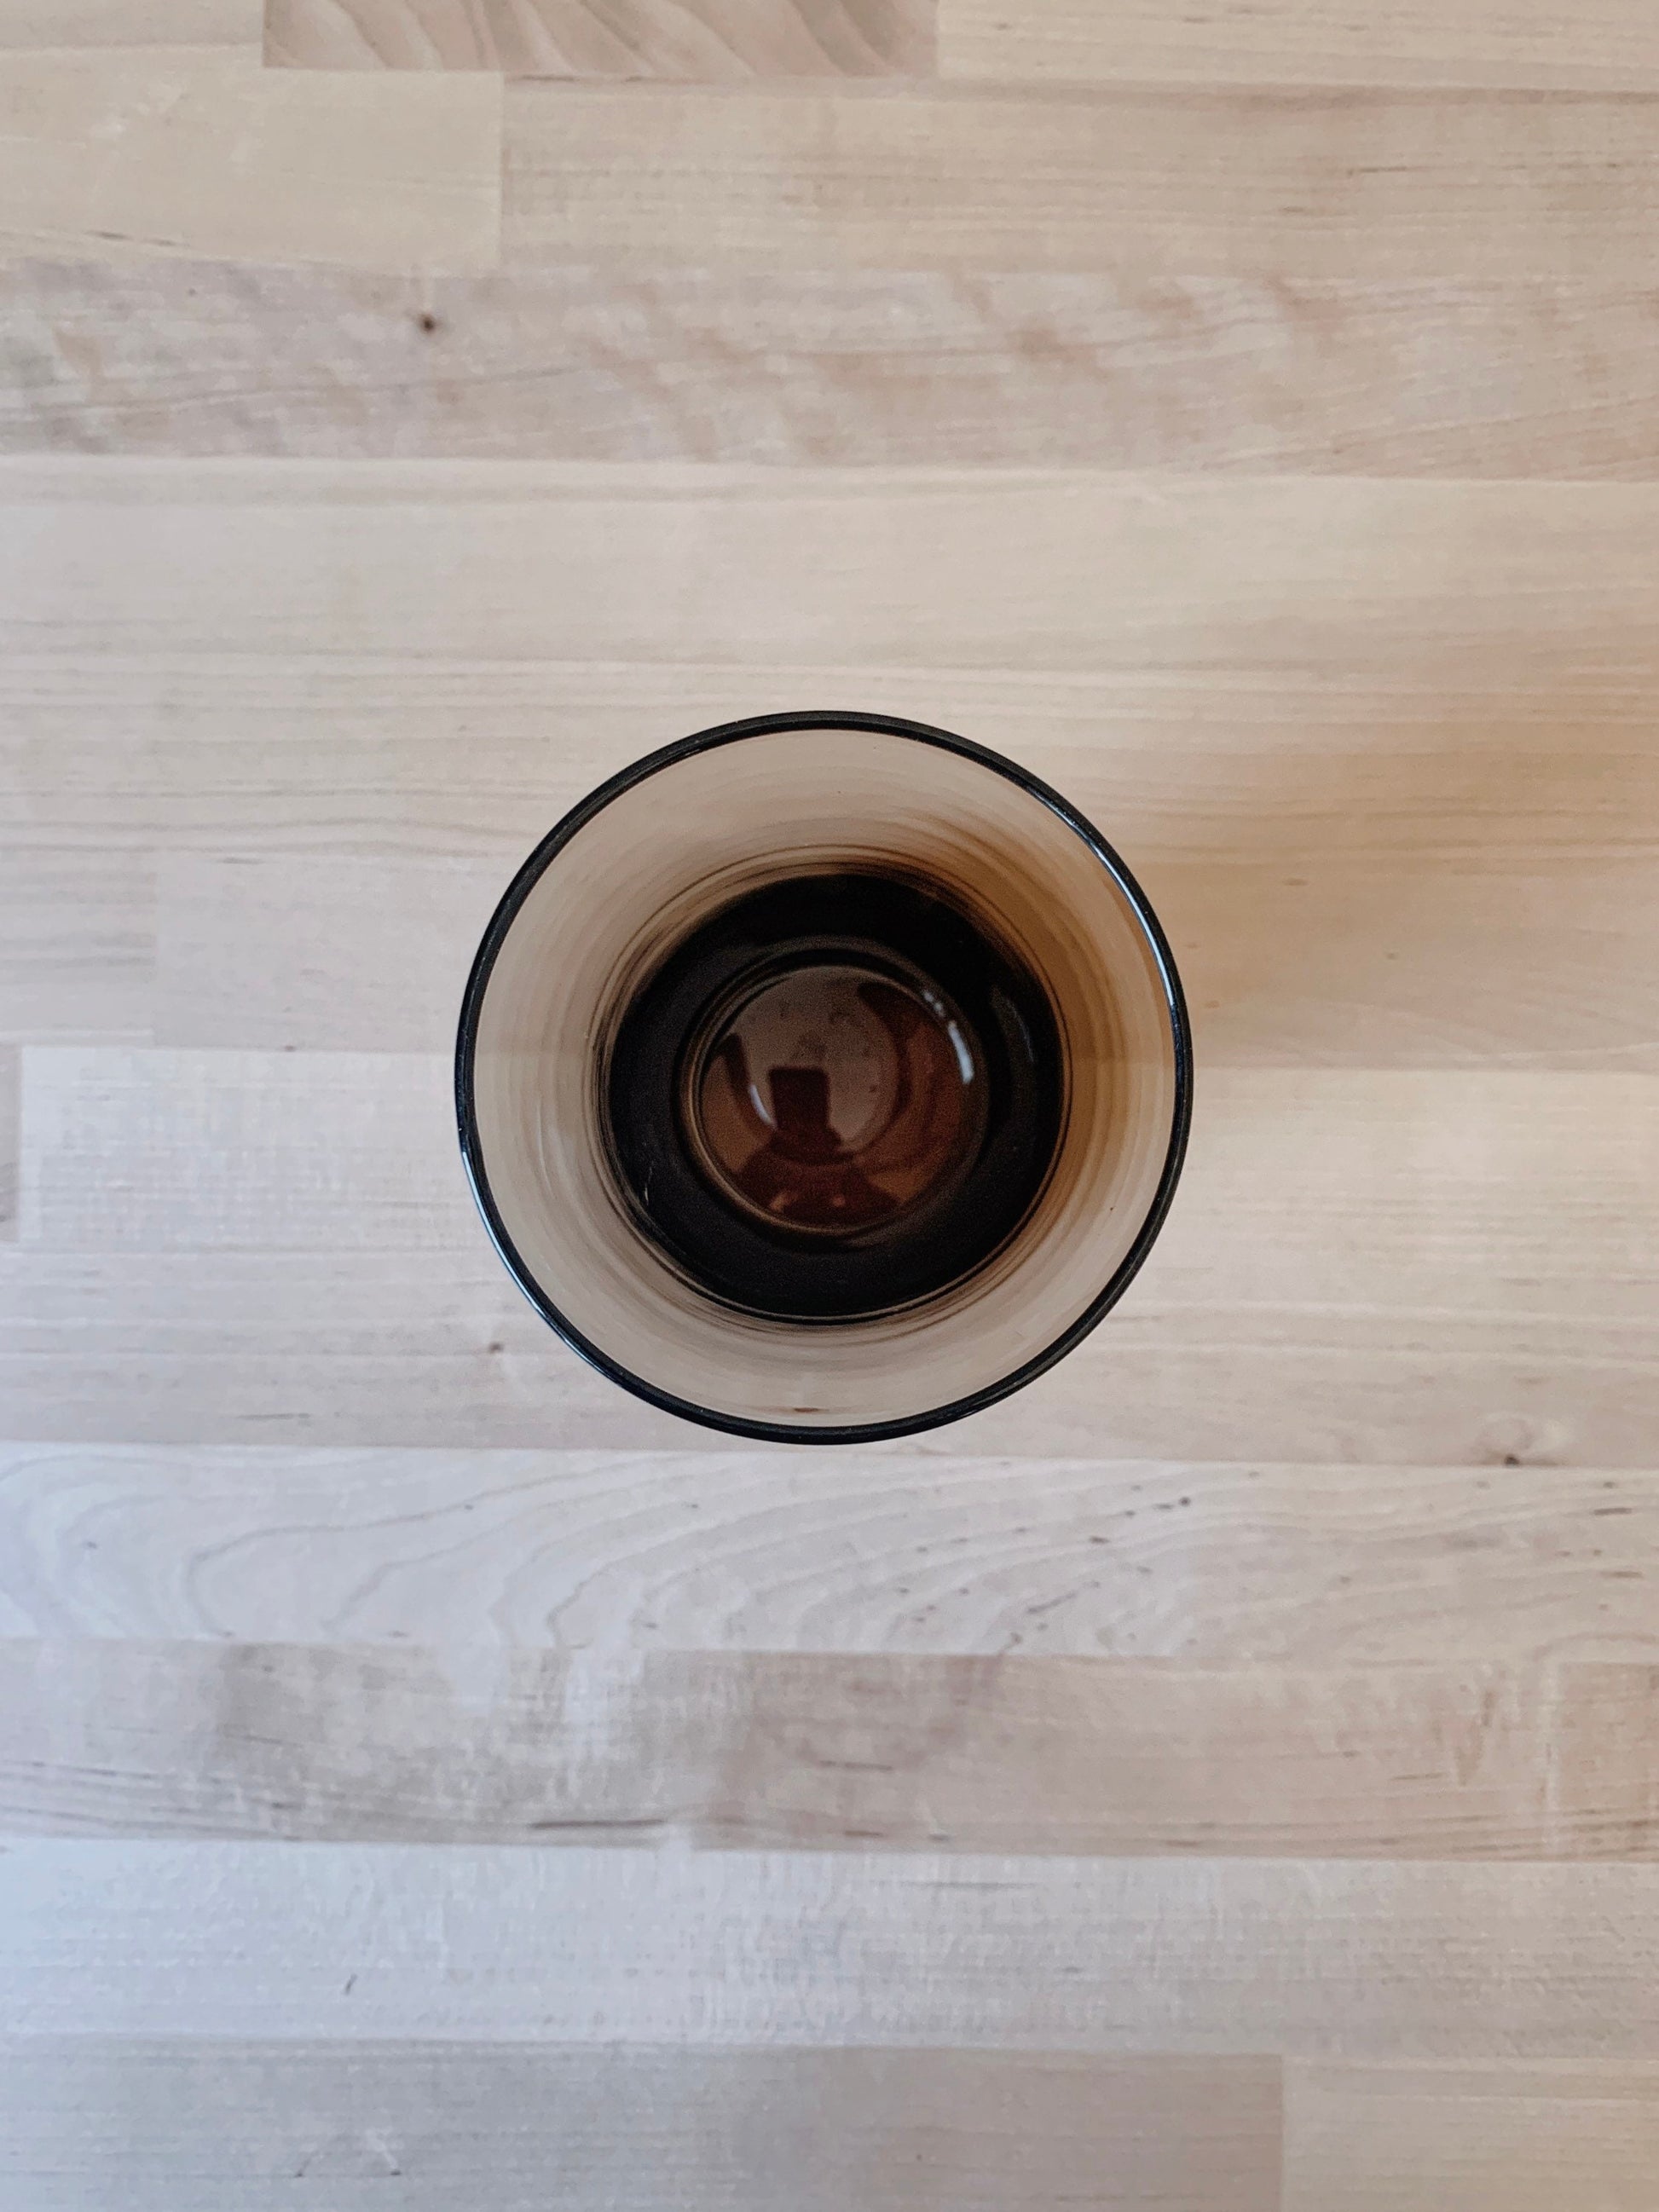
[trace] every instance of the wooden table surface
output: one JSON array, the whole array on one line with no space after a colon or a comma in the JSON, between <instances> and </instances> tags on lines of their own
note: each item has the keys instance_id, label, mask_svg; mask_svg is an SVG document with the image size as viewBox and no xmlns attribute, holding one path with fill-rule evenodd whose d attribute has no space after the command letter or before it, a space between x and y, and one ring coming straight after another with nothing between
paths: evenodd
<instances>
[{"instance_id":1,"label":"wooden table surface","mask_svg":"<svg viewBox=\"0 0 1659 2212\"><path fill-rule=\"evenodd\" d=\"M0 0L0 2193L20 2212L1654 2212L1659 2166L1659 15L1632 0ZM1170 924L1194 1001L1201 1084L1189 1170L1166 1236L1117 1316L1038 1387L955 1430L841 1455L744 1447L657 1417L578 1366L518 1298L477 1224L453 1151L447 1052L471 945L517 859L577 794L643 749L734 714L826 704L914 714L1000 746L1061 785L1124 849Z\"/></svg>"}]
</instances>

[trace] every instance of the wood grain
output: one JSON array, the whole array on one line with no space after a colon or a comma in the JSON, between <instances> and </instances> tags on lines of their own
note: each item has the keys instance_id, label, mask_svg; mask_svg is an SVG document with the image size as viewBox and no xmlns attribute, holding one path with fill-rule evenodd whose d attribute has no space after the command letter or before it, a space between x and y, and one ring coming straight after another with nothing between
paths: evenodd
<instances>
[{"instance_id":1,"label":"wood grain","mask_svg":"<svg viewBox=\"0 0 1659 2212\"><path fill-rule=\"evenodd\" d=\"M1656 1778L1654 1753L1659 1740L1659 1673L1648 1665L1633 1663L1604 1668L1573 1666L1564 1670L1559 1698L1554 1795L1564 1816L1582 1827L1579 1856L1649 1858L1659 1854L1659 1778Z\"/></svg>"},{"instance_id":2,"label":"wood grain","mask_svg":"<svg viewBox=\"0 0 1659 2212\"><path fill-rule=\"evenodd\" d=\"M426 1056L200 1053L89 1047L32 1048L25 1060L24 1239L57 1250L221 1249L333 1249L356 1243L378 1251L453 1249L471 1229L465 1194L449 1166L453 1102L447 1064ZM102 1176L87 1172L94 1155L106 1163Z\"/></svg>"},{"instance_id":3,"label":"wood grain","mask_svg":"<svg viewBox=\"0 0 1659 2212\"><path fill-rule=\"evenodd\" d=\"M1174 9L1159 0L1116 0L1109 10L1073 0L940 0L940 64L945 76L1007 84L1043 81L1559 89L1659 90L1659 38L1650 18L1618 0L1595 0L1568 19L1540 0L1460 0L1455 7L1435 7L1427 0L1395 0L1386 8L1359 10L1331 0L1261 0L1255 6Z\"/></svg>"},{"instance_id":4,"label":"wood grain","mask_svg":"<svg viewBox=\"0 0 1659 2212\"><path fill-rule=\"evenodd\" d=\"M151 1032L156 911L154 866L146 856L133 851L80 850L9 840L0 846L0 1035L21 1042L76 1037L148 1041Z\"/></svg>"},{"instance_id":5,"label":"wood grain","mask_svg":"<svg viewBox=\"0 0 1659 2212\"><path fill-rule=\"evenodd\" d=\"M1000 670L1273 672L1442 682L1455 698L1486 682L1518 688L1652 671L1647 577L1659 554L1659 486L1183 478L1055 472L732 471L476 463L161 463L134 470L88 456L0 465L0 649L54 656L110 653L451 655L472 660L731 663L806 678L854 665Z\"/></svg>"},{"instance_id":6,"label":"wood grain","mask_svg":"<svg viewBox=\"0 0 1659 2212\"><path fill-rule=\"evenodd\" d=\"M0 1856L0 2028L9 2033L207 2036L754 2045L929 2046L1394 2060L1566 2057L1646 2062L1659 2045L1659 1868L1632 1865L1453 1864L1212 1858L1099 1859L752 1851L669 1854L599 1846L536 1852L516 1846L325 1844L289 1851L265 1843L20 1840Z\"/></svg>"},{"instance_id":7,"label":"wood grain","mask_svg":"<svg viewBox=\"0 0 1659 2212\"><path fill-rule=\"evenodd\" d=\"M1659 759L1651 577L1659 568L1659 34L1626 0L1197 5L911 0L0 0L0 2202L15 2212L1652 2212L1659 2151ZM498 890L535 838L599 780L663 741L744 714L824 702L903 713L992 744L1067 792L1126 854L1170 929L1193 1002L1201 1076L1189 1170L1160 1245L1109 1322L1018 1401L890 1449L813 1455L709 1438L624 1396L551 1338L489 1250L456 1161L447 1054L461 974Z\"/></svg>"},{"instance_id":8,"label":"wood grain","mask_svg":"<svg viewBox=\"0 0 1659 2212\"><path fill-rule=\"evenodd\" d=\"M1573 882L1594 914L1597 884L1630 879L1655 848L1659 772L1650 728L1659 663L1638 630L1620 637L1618 660L1599 667L1575 656L1571 637L1534 633L1526 655L1451 666L1402 623L1392 665L1346 667L1363 629L1297 665L1263 666L1152 666L1057 672L890 664L633 664L477 659L414 649L377 655L237 651L0 653L0 763L14 850L227 858L319 856L435 862L434 898L442 900L451 858L476 858L501 885L535 839L598 781L652 747L711 724L810 698L880 707L946 725L1012 755L1075 798L1139 869L1190 867L1220 887L1252 866L1288 876L1409 874L1414 897L1455 901L1547 878ZM1509 920L1522 927L1528 894L1517 889Z\"/></svg>"},{"instance_id":9,"label":"wood grain","mask_svg":"<svg viewBox=\"0 0 1659 2212\"><path fill-rule=\"evenodd\" d=\"M42 1835L259 1837L311 1841L897 1849L1083 1855L1224 1853L1446 1860L1615 1856L1625 1770L1615 1759L1580 1759L1568 1802L1552 1789L1558 1708L1553 1682L1493 1669L1341 1673L1207 1670L1103 1659L657 1652L617 1659L292 1645L0 1643L0 1828ZM1653 1855L1645 1829L1628 1856Z\"/></svg>"},{"instance_id":10,"label":"wood grain","mask_svg":"<svg viewBox=\"0 0 1659 2212\"><path fill-rule=\"evenodd\" d=\"M397 1646L408 1641L466 1651L544 1647L612 1658L643 1651L1087 1656L1310 1669L1659 1661L1659 1476L1532 1465L1420 1468L1058 1461L1025 1456L972 1458L967 1449L871 1453L806 1462L787 1450L684 1449L674 1449L574 1452L10 1443L0 1457L0 1636ZM434 1327L406 1382L419 1412L468 1395L455 1341ZM1572 1802L1574 1770L1590 1760L1603 1802L1616 1760L1599 1758L1577 1692L1561 1703L1558 1790ZM1594 1676L1623 1743L1638 1740L1644 1678L1602 1665Z\"/></svg>"},{"instance_id":11,"label":"wood grain","mask_svg":"<svg viewBox=\"0 0 1659 2212\"><path fill-rule=\"evenodd\" d=\"M10 1242L16 1235L18 1206L21 1086L19 1056L15 1048L0 1045L0 1241Z\"/></svg>"},{"instance_id":12,"label":"wood grain","mask_svg":"<svg viewBox=\"0 0 1659 2212\"><path fill-rule=\"evenodd\" d=\"M612 1390L554 1343L488 1249L446 1252L441 1267L415 1265L408 1246L389 1253L234 1251L58 1255L0 1249L0 1389L14 1431L30 1438L383 1443L470 1446L496 1440L537 1447L562 1437L670 1448L684 1436L678 1424L630 1404L619 1413Z\"/></svg>"},{"instance_id":13,"label":"wood grain","mask_svg":"<svg viewBox=\"0 0 1659 2212\"><path fill-rule=\"evenodd\" d=\"M382 458L433 456L900 465L1036 465L1491 477L1652 477L1659 468L1659 365L1650 289L1583 277L1498 284L1139 275L1132 270L950 276L944 271L558 266L460 278L407 279L351 270L31 260L0 267L0 310L12 373L0 386L0 450Z\"/></svg>"},{"instance_id":14,"label":"wood grain","mask_svg":"<svg viewBox=\"0 0 1659 2212\"><path fill-rule=\"evenodd\" d=\"M311 2212L322 2192L331 2212L378 2212L392 2190L400 2212L519 2212L544 2203L550 2173L572 2212L841 2212L854 2202L865 2212L1067 2212L1080 2203L1116 2212L1279 2212L1279 2081L1273 2061L966 2051L744 2051L447 2045L415 2040L343 2044L14 2039L0 2066L0 2164L27 2174L35 2212L222 2212L227 2191L258 2212ZM214 2142L215 2172L201 2171L204 2136Z\"/></svg>"},{"instance_id":15,"label":"wood grain","mask_svg":"<svg viewBox=\"0 0 1659 2212\"><path fill-rule=\"evenodd\" d=\"M1135 836L1134 810L1121 807L1124 756L1106 745L1064 784L1083 804L1109 796L1120 801L1115 829L1172 937L1194 1006L1206 1065L1596 1068L1659 1072L1659 985L1650 954L1659 929L1659 892L1650 862L1522 858L1504 875L1490 845L1478 876L1448 867L1437 850L1366 863L1310 842L1301 852L1251 862L1170 860ZM223 859L185 853L161 863L154 1035L167 1045L295 1050L445 1051L450 1043L471 954L520 855L515 847L491 860L255 854Z\"/></svg>"},{"instance_id":16,"label":"wood grain","mask_svg":"<svg viewBox=\"0 0 1659 2212\"><path fill-rule=\"evenodd\" d=\"M927 73L933 59L933 0L781 0L771 6L751 0L697 0L696 6L672 5L668 0L266 0L265 56L275 64L318 69L479 70L557 79L658 79L738 84L772 78L877 77Z\"/></svg>"},{"instance_id":17,"label":"wood grain","mask_svg":"<svg viewBox=\"0 0 1659 2212\"><path fill-rule=\"evenodd\" d=\"M264 261L343 263L404 271L489 267L498 254L500 116L498 88L484 78L400 78L392 82L261 70L257 57L224 51L157 48L141 53L83 52L0 57L0 253L109 256L210 254Z\"/></svg>"},{"instance_id":18,"label":"wood grain","mask_svg":"<svg viewBox=\"0 0 1659 2212\"><path fill-rule=\"evenodd\" d=\"M1205 1133L1157 1253L1109 1327L1043 1382L1041 1399L981 1417L985 1449L1004 1449L1042 1405L1047 1449L1146 1455L1151 1437L1178 1437L1193 1456L1285 1455L1293 1436L1307 1457L1446 1462L1507 1455L1650 1465L1644 1394L1650 1388L1659 1082L1641 1074L1216 1069L1206 1085ZM452 1153L447 1060L418 1055L191 1053L41 1046L25 1052L21 1253L6 1290L34 1324L5 1360L26 1434L98 1437L115 1408L165 1407L163 1350L187 1358L192 1382L238 1410L228 1441L287 1404L280 1437L309 1442L625 1443L633 1409L582 1374L527 1311L507 1321ZM387 1261L409 1252L444 1253L443 1267L407 1267L390 1307L422 1344L468 1313L452 1352L474 1385L423 1435L407 1387L411 1356L354 1372L342 1349L374 1343L362 1310L385 1305ZM107 1289L146 1281L145 1382L136 1388L132 1356L87 1325L54 1326L53 1257L96 1254ZM340 1254L339 1269L262 1274L234 1265L248 1251ZM117 1255L215 1254L219 1267L119 1269Z\"/></svg>"},{"instance_id":19,"label":"wood grain","mask_svg":"<svg viewBox=\"0 0 1659 2212\"><path fill-rule=\"evenodd\" d=\"M1318 1065L1611 1067L1659 1073L1659 988L1640 952L1659 927L1659 892L1650 865L1638 860L1587 880L1573 867L1468 878L1436 866L1429 858L1364 870L1317 849L1289 865L1184 867L1142 861L1141 878L1175 939L1208 1062L1252 1066Z\"/></svg>"},{"instance_id":20,"label":"wood grain","mask_svg":"<svg viewBox=\"0 0 1659 2212\"><path fill-rule=\"evenodd\" d=\"M141 7L131 0L0 0L0 51L82 48L231 46L258 52L262 36L262 0L144 0Z\"/></svg>"},{"instance_id":21,"label":"wood grain","mask_svg":"<svg viewBox=\"0 0 1659 2212\"><path fill-rule=\"evenodd\" d=\"M219 859L185 854L164 861L155 1035L161 1042L183 1047L434 1053L448 1048L471 958L513 867L462 860L398 861L369 855L342 867L337 860L291 856L276 866L260 855ZM375 919L373 939L358 926L365 914Z\"/></svg>"},{"instance_id":22,"label":"wood grain","mask_svg":"<svg viewBox=\"0 0 1659 2212\"><path fill-rule=\"evenodd\" d=\"M683 1427L625 1399L559 1346L523 1302L487 1246L458 1240L438 1267L412 1265L409 1250L86 1252L0 1251L0 1389L14 1433L40 1441L670 1449L687 1443ZM1356 1250L1353 1301L1326 1310L1329 1276L1303 1297L1231 1307L1231 1275L1198 1291L1159 1272L1145 1277L1105 1328L1021 1402L976 1416L956 1443L981 1455L1136 1457L1180 1446L1184 1457L1224 1460L1255 1444L1267 1459L1382 1465L1543 1463L1651 1468L1653 1347L1649 1322L1577 1310L1558 1281L1553 1311L1531 1313L1517 1302L1377 1308Z\"/></svg>"},{"instance_id":23,"label":"wood grain","mask_svg":"<svg viewBox=\"0 0 1659 2212\"><path fill-rule=\"evenodd\" d=\"M1650 2065L1613 2068L1542 2064L1480 2068L1443 2063L1432 2069L1297 2066L1288 2085L1285 2212L1487 2212L1500 2202L1506 2212L1556 2212L1566 2203L1595 2206L1598 2212L1647 2212L1659 2158L1659 2070Z\"/></svg>"},{"instance_id":24,"label":"wood grain","mask_svg":"<svg viewBox=\"0 0 1659 2212\"><path fill-rule=\"evenodd\" d=\"M503 246L508 262L694 260L703 265L916 267L957 271L1133 268L1168 274L1400 279L1646 278L1659 198L1659 137L1646 96L1242 91L1146 88L1076 94L953 89L877 98L766 88L734 101L715 91L520 84L507 87Z\"/></svg>"}]
</instances>

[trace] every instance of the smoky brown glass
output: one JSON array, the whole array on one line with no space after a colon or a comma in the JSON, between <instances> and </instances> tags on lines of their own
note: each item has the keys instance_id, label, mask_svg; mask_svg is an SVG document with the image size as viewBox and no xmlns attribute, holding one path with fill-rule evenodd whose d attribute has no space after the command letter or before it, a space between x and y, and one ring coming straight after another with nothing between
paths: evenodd
<instances>
[{"instance_id":1,"label":"smoky brown glass","mask_svg":"<svg viewBox=\"0 0 1659 2212\"><path fill-rule=\"evenodd\" d=\"M866 1442L925 1429L994 1402L1047 1369L1103 1316L1144 1260L1174 1194L1191 1113L1191 1045L1180 985L1164 933L1126 866L1077 810L1010 761L941 730L874 714L775 714L700 733L637 762L592 794L545 837L511 884L481 944L465 997L456 1059L461 1151L483 1217L507 1267L547 1322L606 1375L657 1405L714 1428L781 1441Z\"/></svg>"}]
</instances>

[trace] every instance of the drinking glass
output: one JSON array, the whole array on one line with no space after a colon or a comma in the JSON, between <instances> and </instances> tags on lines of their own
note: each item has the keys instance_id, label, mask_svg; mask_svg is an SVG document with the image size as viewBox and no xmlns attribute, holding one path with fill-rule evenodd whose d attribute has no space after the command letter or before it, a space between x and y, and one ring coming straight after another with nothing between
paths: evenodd
<instances>
[{"instance_id":1,"label":"drinking glass","mask_svg":"<svg viewBox=\"0 0 1659 2212\"><path fill-rule=\"evenodd\" d=\"M1078 1343L1122 1294L1157 1236L1178 1179L1191 1109L1191 1040L1175 963L1157 920L1124 864L1078 810L1011 760L943 730L874 714L793 712L728 724L665 747L614 775L551 830L514 877L483 938L464 999L455 1068L461 1150L480 1211L505 1263L543 1317L596 1368L652 1403L714 1428L776 1441L843 1443L900 1437L982 1408L1033 1379Z\"/></svg>"}]
</instances>

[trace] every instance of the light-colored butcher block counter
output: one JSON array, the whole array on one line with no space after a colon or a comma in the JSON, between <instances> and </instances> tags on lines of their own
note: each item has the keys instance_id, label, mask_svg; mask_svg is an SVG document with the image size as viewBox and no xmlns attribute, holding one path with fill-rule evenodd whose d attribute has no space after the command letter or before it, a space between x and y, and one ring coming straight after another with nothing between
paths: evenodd
<instances>
[{"instance_id":1,"label":"light-colored butcher block counter","mask_svg":"<svg viewBox=\"0 0 1659 2212\"><path fill-rule=\"evenodd\" d=\"M0 2201L26 2212L1653 2212L1659 2150L1659 18L1634 2L1264 0L0 0ZM796 706L867 708L946 725L1051 778L1119 844L1167 922L1192 998L1199 1079L1190 1164L1167 1232L1118 1313L1037 1386L954 1429L839 1454L728 1441L652 1412L579 1365L519 1297L477 1222L455 1154L448 1052L471 951L516 861L592 783L650 746L734 715Z\"/></svg>"}]
</instances>

